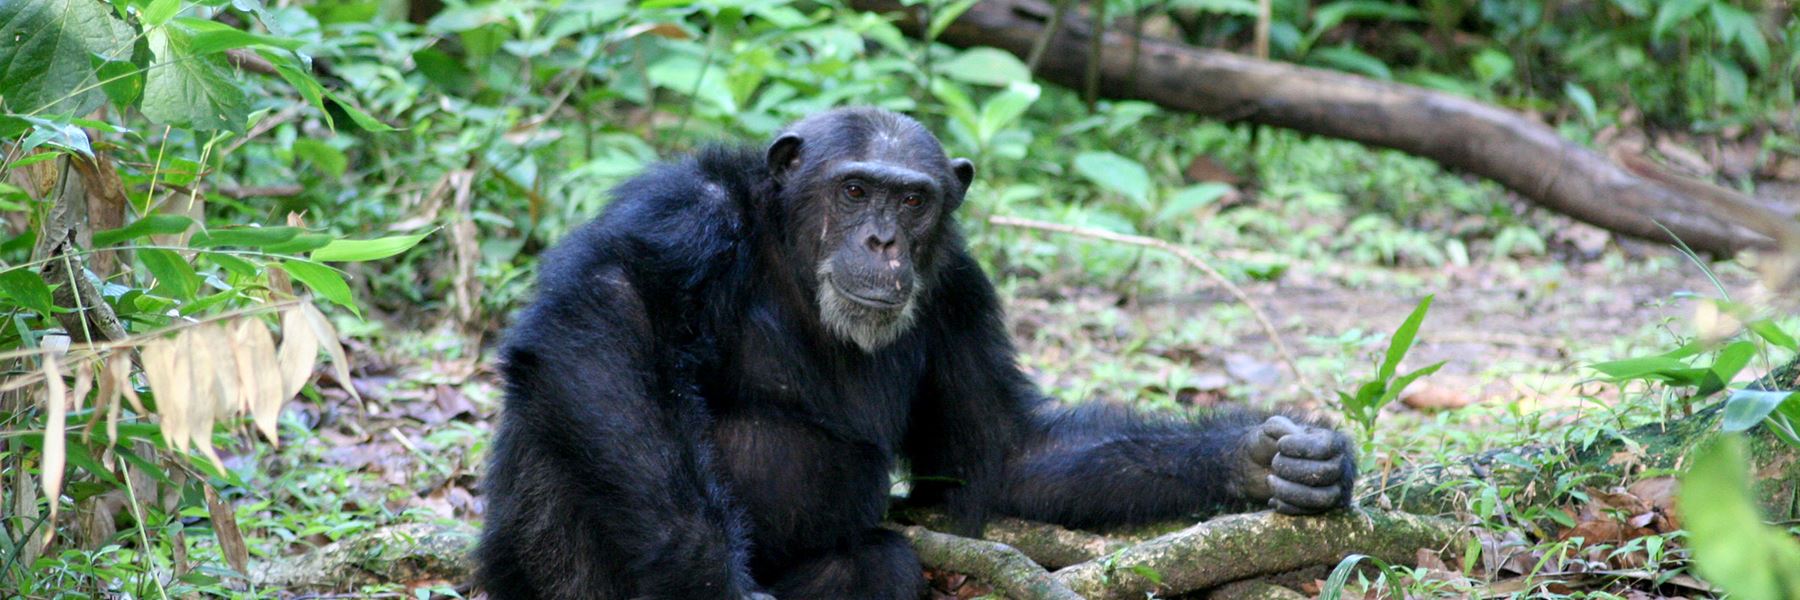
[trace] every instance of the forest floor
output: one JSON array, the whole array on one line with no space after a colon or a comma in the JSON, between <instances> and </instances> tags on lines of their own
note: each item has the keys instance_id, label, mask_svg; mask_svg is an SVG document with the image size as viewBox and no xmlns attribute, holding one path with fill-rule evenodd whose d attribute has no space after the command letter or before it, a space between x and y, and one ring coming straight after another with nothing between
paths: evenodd
<instances>
[{"instance_id":1,"label":"forest floor","mask_svg":"<svg viewBox=\"0 0 1800 600\"><path fill-rule=\"evenodd\" d=\"M1121 291L1058 284L1059 276L1005 276L1000 281L1023 363L1053 396L1137 403L1151 410L1242 405L1331 412L1327 390L1352 388L1370 373L1388 335L1426 293L1437 297L1406 368L1446 360L1446 366L1385 412L1377 436L1382 468L1401 466L1447 448L1470 452L1519 441L1494 425L1501 414L1559 413L1571 420L1588 397L1606 402L1618 395L1598 384L1583 385L1583 364L1671 346L1695 310L1683 295L1717 293L1707 274L1672 250L1631 245L1635 257L1614 249L1593 260L1506 260L1427 270L1358 267L1350 271L1296 265L1276 281L1244 284L1245 291L1277 324L1314 388L1298 387L1242 304L1198 278L1177 293ZM389 331L351 344L359 374L354 382L369 404L361 409L330 381L320 386L325 401L289 403L290 417L306 426L307 436L274 451L270 500L261 518L245 523L253 547L275 555L304 549L353 532L402 522L478 522L483 512L478 463L501 400L488 351L479 357L455 334ZM1714 276L1731 292L1746 288L1752 278L1739 267L1722 267ZM307 535L256 539L284 522ZM434 582L394 582L405 587Z\"/></svg>"}]
</instances>

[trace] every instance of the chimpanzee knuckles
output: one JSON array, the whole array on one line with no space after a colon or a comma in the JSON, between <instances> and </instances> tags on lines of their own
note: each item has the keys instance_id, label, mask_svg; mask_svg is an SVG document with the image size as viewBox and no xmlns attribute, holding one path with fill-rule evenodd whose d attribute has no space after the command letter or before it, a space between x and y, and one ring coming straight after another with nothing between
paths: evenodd
<instances>
[{"instance_id":1,"label":"chimpanzee knuckles","mask_svg":"<svg viewBox=\"0 0 1800 600\"><path fill-rule=\"evenodd\" d=\"M1344 506L1349 496L1347 489L1355 483L1345 476L1354 472L1347 463L1355 459L1349 451L1347 438L1332 430L1301 425L1284 416L1273 416L1261 426L1265 439L1272 439L1275 451L1268 462L1268 488L1270 495L1269 506L1282 514L1315 514ZM1263 448L1252 448L1253 456L1259 452Z\"/></svg>"}]
</instances>

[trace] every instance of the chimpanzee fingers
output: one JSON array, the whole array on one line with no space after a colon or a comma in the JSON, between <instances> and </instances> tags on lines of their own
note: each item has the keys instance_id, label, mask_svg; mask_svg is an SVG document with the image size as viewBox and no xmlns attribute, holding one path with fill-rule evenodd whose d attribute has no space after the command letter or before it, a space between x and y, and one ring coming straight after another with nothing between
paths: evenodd
<instances>
[{"instance_id":1,"label":"chimpanzee fingers","mask_svg":"<svg viewBox=\"0 0 1800 600\"><path fill-rule=\"evenodd\" d=\"M1279 440L1291 435L1303 433L1305 428L1295 423L1290 419L1284 416L1276 415L1268 418L1261 426L1262 430L1267 437Z\"/></svg>"},{"instance_id":2,"label":"chimpanzee fingers","mask_svg":"<svg viewBox=\"0 0 1800 600\"><path fill-rule=\"evenodd\" d=\"M1338 486L1314 487L1290 481L1272 474L1268 479L1272 492L1272 499L1280 503L1284 503L1298 509L1307 510L1306 514L1321 512L1337 507L1340 503L1342 492Z\"/></svg>"},{"instance_id":3,"label":"chimpanzee fingers","mask_svg":"<svg viewBox=\"0 0 1800 600\"><path fill-rule=\"evenodd\" d=\"M1298 458L1285 454L1275 456L1272 462L1273 473L1283 479L1308 486L1317 487L1337 484L1342 479L1344 468L1341 460L1313 460Z\"/></svg>"},{"instance_id":4,"label":"chimpanzee fingers","mask_svg":"<svg viewBox=\"0 0 1800 600\"><path fill-rule=\"evenodd\" d=\"M1343 451L1344 446L1338 435L1330 430L1312 429L1307 432L1285 436L1278 441L1281 455L1317 460L1334 458Z\"/></svg>"}]
</instances>

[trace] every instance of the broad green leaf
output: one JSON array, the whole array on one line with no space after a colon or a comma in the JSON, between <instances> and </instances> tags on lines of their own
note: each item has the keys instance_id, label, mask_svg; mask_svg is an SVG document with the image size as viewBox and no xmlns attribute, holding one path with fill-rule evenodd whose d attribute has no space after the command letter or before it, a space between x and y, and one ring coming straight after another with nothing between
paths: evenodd
<instances>
[{"instance_id":1,"label":"broad green leaf","mask_svg":"<svg viewBox=\"0 0 1800 600\"><path fill-rule=\"evenodd\" d=\"M1099 151L1082 153L1074 159L1074 167L1077 173L1097 185L1125 197L1137 205L1142 206L1148 204L1152 182L1146 169L1138 162L1111 152Z\"/></svg>"},{"instance_id":2,"label":"broad green leaf","mask_svg":"<svg viewBox=\"0 0 1800 600\"><path fill-rule=\"evenodd\" d=\"M18 117L31 125L31 134L21 141L22 148L29 150L43 145L47 145L86 156L92 156L92 149L86 132L80 127L74 124L28 116ZM20 164L15 161L11 166L16 167Z\"/></svg>"},{"instance_id":3,"label":"broad green leaf","mask_svg":"<svg viewBox=\"0 0 1800 600\"><path fill-rule=\"evenodd\" d=\"M337 240L311 253L310 258L315 261L326 262L350 262L374 260L390 257L401 253L415 246L431 232L427 231L419 234L387 237L369 240Z\"/></svg>"},{"instance_id":4,"label":"broad green leaf","mask_svg":"<svg viewBox=\"0 0 1800 600\"><path fill-rule=\"evenodd\" d=\"M1766 525L1753 497L1741 438L1736 435L1725 435L1709 444L1696 454L1689 471L1681 477L1677 502L1679 515L1689 535L1686 542L1700 575L1733 597L1753 599L1800 598L1800 543L1780 529Z\"/></svg>"},{"instance_id":5,"label":"broad green leaf","mask_svg":"<svg viewBox=\"0 0 1800 600\"><path fill-rule=\"evenodd\" d=\"M1426 295L1395 332L1390 342L1377 376L1378 380L1387 381L1393 377L1401 362L1412 347L1419 329L1434 300L1434 295Z\"/></svg>"},{"instance_id":6,"label":"broad green leaf","mask_svg":"<svg viewBox=\"0 0 1800 600\"><path fill-rule=\"evenodd\" d=\"M115 106L123 108L133 106L142 95L144 77L142 70L132 63L124 61L105 61L96 56L94 59L96 74L102 89Z\"/></svg>"},{"instance_id":7,"label":"broad green leaf","mask_svg":"<svg viewBox=\"0 0 1800 600\"><path fill-rule=\"evenodd\" d=\"M1715 2L1709 5L1709 12L1719 32L1728 40L1736 41L1753 64L1760 69L1768 69L1771 58L1769 47L1756 21L1756 17L1747 11L1724 2Z\"/></svg>"},{"instance_id":8,"label":"broad green leaf","mask_svg":"<svg viewBox=\"0 0 1800 600\"><path fill-rule=\"evenodd\" d=\"M20 306L47 316L53 314L54 303L51 290L39 274L29 268L16 267L0 273L0 294Z\"/></svg>"},{"instance_id":9,"label":"broad green leaf","mask_svg":"<svg viewBox=\"0 0 1800 600\"><path fill-rule=\"evenodd\" d=\"M1383 80L1390 80L1394 77L1386 63L1357 49L1347 46L1335 46L1313 50L1307 56L1307 62L1335 69Z\"/></svg>"},{"instance_id":10,"label":"broad green leaf","mask_svg":"<svg viewBox=\"0 0 1800 600\"><path fill-rule=\"evenodd\" d=\"M248 117L249 105L247 96L232 78L232 72L222 55L197 55L193 52L191 35L188 29L172 24L149 31L146 35L154 59L147 72L141 109L145 116L158 123L197 129L222 129L241 132Z\"/></svg>"},{"instance_id":11,"label":"broad green leaf","mask_svg":"<svg viewBox=\"0 0 1800 600\"><path fill-rule=\"evenodd\" d=\"M1365 560L1374 561L1371 557L1359 554L1348 554L1334 568L1322 586L1320 591L1319 600L1339 600L1342 594L1350 576L1356 573L1356 566Z\"/></svg>"},{"instance_id":12,"label":"broad green leaf","mask_svg":"<svg viewBox=\"0 0 1800 600\"><path fill-rule=\"evenodd\" d=\"M995 48L987 47L977 47L962 51L953 58L937 66L934 70L951 79L976 84L994 86L1005 86L1014 82L1031 82L1031 75L1025 64L1012 54Z\"/></svg>"},{"instance_id":13,"label":"broad green leaf","mask_svg":"<svg viewBox=\"0 0 1800 600\"><path fill-rule=\"evenodd\" d=\"M1384 407L1398 397L1411 383L1420 378L1435 373L1445 365L1444 360L1426 367L1401 375L1394 379L1380 399L1374 404L1376 411Z\"/></svg>"},{"instance_id":14,"label":"broad green leaf","mask_svg":"<svg viewBox=\"0 0 1800 600\"><path fill-rule=\"evenodd\" d=\"M121 228L98 232L93 235L94 247L105 247L121 242L154 235L170 235L182 233L194 224L193 220L186 216L167 214L153 214L133 222Z\"/></svg>"},{"instance_id":15,"label":"broad green leaf","mask_svg":"<svg viewBox=\"0 0 1800 600\"><path fill-rule=\"evenodd\" d=\"M360 314L358 308L354 305L349 287L339 272L331 268L315 262L300 260L288 260L280 263L281 268L321 297L331 302L341 305L355 313Z\"/></svg>"},{"instance_id":16,"label":"broad green leaf","mask_svg":"<svg viewBox=\"0 0 1800 600\"><path fill-rule=\"evenodd\" d=\"M1726 401L1722 423L1722 430L1729 432L1736 432L1748 430L1761 422L1780 405L1794 395L1794 391L1771 391L1744 389L1734 391Z\"/></svg>"},{"instance_id":17,"label":"broad green leaf","mask_svg":"<svg viewBox=\"0 0 1800 600\"><path fill-rule=\"evenodd\" d=\"M1475 55L1470 61L1470 65L1479 80L1485 85L1492 85L1511 76L1515 68L1515 61L1506 53L1493 48L1484 48Z\"/></svg>"},{"instance_id":18,"label":"broad green leaf","mask_svg":"<svg viewBox=\"0 0 1800 600\"><path fill-rule=\"evenodd\" d=\"M99 86L92 60L95 55L112 60L128 59L135 33L129 25L119 19L107 3L96 0L0 0L0 94L11 111L27 114L63 114L86 115L107 99Z\"/></svg>"},{"instance_id":19,"label":"broad green leaf","mask_svg":"<svg viewBox=\"0 0 1800 600\"><path fill-rule=\"evenodd\" d=\"M155 289L162 295L182 301L191 301L195 296L201 284L200 278L190 264L176 252L164 249L142 249L137 251L137 255L157 281Z\"/></svg>"},{"instance_id":20,"label":"broad green leaf","mask_svg":"<svg viewBox=\"0 0 1800 600\"><path fill-rule=\"evenodd\" d=\"M299 228L290 226L275 226L271 227L246 227L213 229L197 233L190 242L192 247L204 248L226 246L256 248L264 248L291 241L305 231Z\"/></svg>"},{"instance_id":21,"label":"broad green leaf","mask_svg":"<svg viewBox=\"0 0 1800 600\"><path fill-rule=\"evenodd\" d=\"M694 96L727 113L736 113L737 105L726 80L726 69L716 64L705 63L693 56L674 54L658 61L648 67L646 72L651 82L660 87L685 96Z\"/></svg>"}]
</instances>

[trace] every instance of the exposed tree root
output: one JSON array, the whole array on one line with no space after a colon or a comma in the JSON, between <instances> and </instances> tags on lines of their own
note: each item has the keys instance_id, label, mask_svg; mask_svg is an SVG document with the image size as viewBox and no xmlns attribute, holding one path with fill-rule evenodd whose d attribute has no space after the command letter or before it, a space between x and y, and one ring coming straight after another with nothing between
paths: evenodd
<instances>
[{"instance_id":1,"label":"exposed tree root","mask_svg":"<svg viewBox=\"0 0 1800 600\"><path fill-rule=\"evenodd\" d=\"M923 563L930 568L972 575L1001 594L1020 600L1069 600L1081 598L1140 598L1151 592L1167 595L1197 591L1313 566L1331 566L1350 553L1374 556L1396 563L1411 563L1418 549L1460 547L1461 528L1449 521L1401 513L1353 511L1317 517L1287 517L1268 512L1225 516L1133 544L1129 541L1016 519L998 519L983 534L1020 543L1024 549L990 539L972 539L936 532L917 525L893 525L911 540ZM468 555L477 537L471 527L408 524L358 534L297 557L252 564L250 576L258 585L291 589L341 589L384 582L465 581L472 570ZM1052 574L1034 560L1060 562L1082 559ZM924 522L936 518L931 512L910 513ZM1231 589L1249 592L1249 583Z\"/></svg>"}]
</instances>

